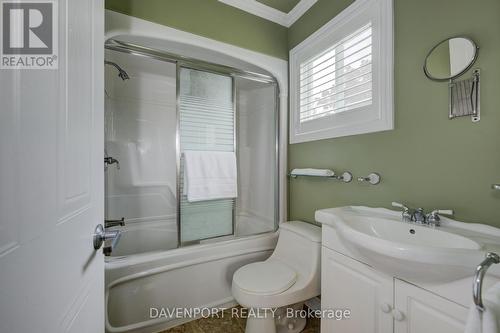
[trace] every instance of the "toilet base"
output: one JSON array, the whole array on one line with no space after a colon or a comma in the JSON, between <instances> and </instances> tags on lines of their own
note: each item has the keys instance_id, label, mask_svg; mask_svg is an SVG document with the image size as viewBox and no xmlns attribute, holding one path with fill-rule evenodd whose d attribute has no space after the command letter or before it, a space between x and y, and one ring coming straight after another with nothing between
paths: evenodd
<instances>
[{"instance_id":1,"label":"toilet base","mask_svg":"<svg viewBox=\"0 0 500 333\"><path fill-rule=\"evenodd\" d=\"M287 316L287 309L293 309L294 311L303 310L303 303L299 303L287 306L276 310L276 316L275 320L276 326L276 333L299 333L305 328L306 324L306 318L299 317L293 316Z\"/></svg>"},{"instance_id":2,"label":"toilet base","mask_svg":"<svg viewBox=\"0 0 500 333\"><path fill-rule=\"evenodd\" d=\"M287 317L287 308L291 308L295 310L300 310L304 307L302 302L297 304L277 309L273 315L270 311L265 313L266 315L258 317L251 317L247 318L245 333L299 333L306 327L306 319L299 317Z\"/></svg>"},{"instance_id":3,"label":"toilet base","mask_svg":"<svg viewBox=\"0 0 500 333\"><path fill-rule=\"evenodd\" d=\"M273 315L272 311L267 311L263 309L252 309L254 313L259 313L259 316L255 317L253 316L249 316L246 321L245 333L277 333L276 329L275 318Z\"/></svg>"}]
</instances>

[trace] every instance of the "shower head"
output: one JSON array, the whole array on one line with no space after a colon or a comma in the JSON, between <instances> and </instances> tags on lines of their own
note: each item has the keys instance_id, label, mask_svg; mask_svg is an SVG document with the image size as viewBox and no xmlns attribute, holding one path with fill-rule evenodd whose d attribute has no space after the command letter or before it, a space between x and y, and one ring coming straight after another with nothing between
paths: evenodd
<instances>
[{"instance_id":1,"label":"shower head","mask_svg":"<svg viewBox=\"0 0 500 333\"><path fill-rule=\"evenodd\" d=\"M130 78L126 71L122 69L119 65L113 62L105 60L104 63L108 65L114 66L119 72L118 76L124 81Z\"/></svg>"}]
</instances>

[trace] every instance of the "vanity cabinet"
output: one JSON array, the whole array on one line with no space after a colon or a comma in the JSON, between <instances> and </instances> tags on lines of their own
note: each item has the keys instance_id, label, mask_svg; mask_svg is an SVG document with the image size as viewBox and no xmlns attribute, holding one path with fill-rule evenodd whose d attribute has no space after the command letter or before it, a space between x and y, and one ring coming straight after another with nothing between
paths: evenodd
<instances>
[{"instance_id":1,"label":"vanity cabinet","mask_svg":"<svg viewBox=\"0 0 500 333\"><path fill-rule=\"evenodd\" d=\"M368 266L327 248L323 247L322 254L322 291L321 296L322 310L332 310L345 309L350 310L350 318L339 320L322 318L321 323L321 332L342 333L384 333L393 332L393 318L391 313L393 301L393 277L386 276L372 269Z\"/></svg>"},{"instance_id":2,"label":"vanity cabinet","mask_svg":"<svg viewBox=\"0 0 500 333\"><path fill-rule=\"evenodd\" d=\"M394 326L394 333L428 333L432 332L449 333L463 333L465 330L465 323L467 318L468 312L467 308L439 296L416 286L397 279L395 279L394 291L395 297L394 308L396 312Z\"/></svg>"},{"instance_id":3,"label":"vanity cabinet","mask_svg":"<svg viewBox=\"0 0 500 333\"><path fill-rule=\"evenodd\" d=\"M430 333L434 332L445 333L463 333L467 316L468 309L424 289L384 274L361 262L323 246L322 251L322 310L350 310L350 318L339 320L323 318L321 322L321 333Z\"/></svg>"}]
</instances>

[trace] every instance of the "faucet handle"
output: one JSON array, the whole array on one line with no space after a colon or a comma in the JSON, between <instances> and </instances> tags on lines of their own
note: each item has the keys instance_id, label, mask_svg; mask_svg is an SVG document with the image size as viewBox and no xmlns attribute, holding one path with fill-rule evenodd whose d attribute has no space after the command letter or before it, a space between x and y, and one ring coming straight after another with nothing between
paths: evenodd
<instances>
[{"instance_id":1,"label":"faucet handle","mask_svg":"<svg viewBox=\"0 0 500 333\"><path fill-rule=\"evenodd\" d=\"M434 214L445 215L452 216L454 215L454 211L452 210L442 210L438 209L433 211L432 210L431 214L434 213Z\"/></svg>"},{"instance_id":2,"label":"faucet handle","mask_svg":"<svg viewBox=\"0 0 500 333\"><path fill-rule=\"evenodd\" d=\"M446 215L453 216L454 212L453 210L441 210L437 209L435 210L434 210L426 216L427 224L437 226L441 225L440 224L440 215Z\"/></svg>"},{"instance_id":3,"label":"faucet handle","mask_svg":"<svg viewBox=\"0 0 500 333\"><path fill-rule=\"evenodd\" d=\"M402 220L405 222L410 222L412 219L412 215L414 215L410 212L410 208L401 203L396 202L392 202L392 206L395 207L400 208L403 210L402 213Z\"/></svg>"},{"instance_id":4,"label":"faucet handle","mask_svg":"<svg viewBox=\"0 0 500 333\"><path fill-rule=\"evenodd\" d=\"M404 210L409 210L409 208L404 205L404 204L396 202L393 202L391 203L393 207L402 208Z\"/></svg>"}]
</instances>

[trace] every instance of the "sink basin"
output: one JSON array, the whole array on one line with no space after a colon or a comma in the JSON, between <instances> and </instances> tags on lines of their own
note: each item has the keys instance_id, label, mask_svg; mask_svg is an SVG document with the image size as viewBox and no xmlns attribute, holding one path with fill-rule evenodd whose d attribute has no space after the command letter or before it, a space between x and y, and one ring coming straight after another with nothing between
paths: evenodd
<instances>
[{"instance_id":1,"label":"sink basin","mask_svg":"<svg viewBox=\"0 0 500 333\"><path fill-rule=\"evenodd\" d=\"M341 220L338 223L340 231L345 234L350 233L350 237L354 238L358 236L368 236L375 237L384 241L398 243L398 247L404 246L409 247L413 246L430 248L453 249L472 249L476 250L480 249L480 245L476 242L465 237L435 228L431 228L419 225L414 225L407 223L402 223L389 219L367 217L363 219L353 219L347 223Z\"/></svg>"},{"instance_id":2,"label":"sink basin","mask_svg":"<svg viewBox=\"0 0 500 333\"><path fill-rule=\"evenodd\" d=\"M440 227L431 227L401 221L401 213L381 208L355 207L350 206L316 211L316 221L334 227L341 242L347 249L364 262L390 275L418 283L443 283L473 276L476 266L483 260L489 245L493 245L493 250L497 250L500 243L500 230L486 225L468 224L444 218Z\"/></svg>"}]
</instances>

